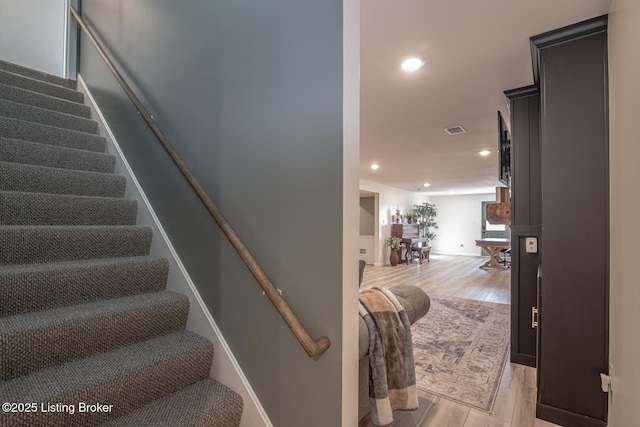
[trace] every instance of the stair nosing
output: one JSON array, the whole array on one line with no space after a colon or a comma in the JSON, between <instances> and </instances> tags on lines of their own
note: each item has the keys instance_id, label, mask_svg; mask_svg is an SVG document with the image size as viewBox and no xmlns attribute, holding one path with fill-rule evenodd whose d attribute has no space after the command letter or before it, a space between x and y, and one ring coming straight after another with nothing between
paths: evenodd
<instances>
[{"instance_id":1,"label":"stair nosing","mask_svg":"<svg viewBox=\"0 0 640 427\"><path fill-rule=\"evenodd\" d=\"M8 162L0 160L0 165L4 164L15 165L19 165L23 167L32 168L40 168L59 171L63 171L82 175L83 174L88 174L97 175L105 177L114 177L119 180L126 180L126 176L113 173L100 172L80 170L61 168L46 166L35 165L22 163L18 163ZM60 194L58 193L46 193L49 194ZM4 191L13 191L11 190L1 190ZM105 197L103 196L95 196L98 197ZM66 194L65 192L61 194Z\"/></svg>"},{"instance_id":2,"label":"stair nosing","mask_svg":"<svg viewBox=\"0 0 640 427\"><path fill-rule=\"evenodd\" d=\"M17 191L0 190L0 224L7 225L102 225L107 226L136 224L139 202L135 199L97 196Z\"/></svg>"},{"instance_id":3,"label":"stair nosing","mask_svg":"<svg viewBox=\"0 0 640 427\"><path fill-rule=\"evenodd\" d=\"M4 60L0 60L0 69L16 74L31 78L37 80L52 84L57 86L64 87L68 89L77 90L73 88L76 86L77 82L73 80L62 77L42 71ZM2 69L2 64L6 64L12 67L19 69L24 72L35 74L40 74L42 77L58 81L60 83L55 83L46 81L41 78L37 78L13 71L9 71L3 68ZM74 87L68 87L73 85Z\"/></svg>"},{"instance_id":4,"label":"stair nosing","mask_svg":"<svg viewBox=\"0 0 640 427\"><path fill-rule=\"evenodd\" d=\"M50 96L54 98L65 100L71 102L78 104L84 104L84 95L79 91L75 89L71 89L66 87L30 77L20 74L11 72L0 68L0 74L6 74L30 81L35 82L39 84L45 85L62 91L62 93L77 93L82 95L83 101L75 101L71 99L33 90L33 92L39 93ZM9 85L18 88L22 88L19 86Z\"/></svg>"},{"instance_id":5,"label":"stair nosing","mask_svg":"<svg viewBox=\"0 0 640 427\"><path fill-rule=\"evenodd\" d=\"M68 132L74 134L80 134L89 137L93 139L99 139L106 142L106 138L99 134L94 134L86 132L65 128L55 126L41 123L37 122L33 122L26 120L19 119L5 116L0 116L0 119L10 120L19 122L26 123L32 126L39 127L58 129L64 132Z\"/></svg>"},{"instance_id":6,"label":"stair nosing","mask_svg":"<svg viewBox=\"0 0 640 427\"><path fill-rule=\"evenodd\" d=\"M105 202L110 201L110 202L126 204L126 203L137 202L137 199L121 198L117 198L101 196L80 195L70 194L46 193L23 191L0 190L0 196L4 193L18 194L26 196L60 198L67 198L82 199L89 200L89 199L105 201Z\"/></svg>"},{"instance_id":7,"label":"stair nosing","mask_svg":"<svg viewBox=\"0 0 640 427\"><path fill-rule=\"evenodd\" d=\"M91 110L89 106L83 103L79 103L45 94L27 89L6 84L0 83L0 95L2 92L2 88L4 87L19 91L24 91L31 95L35 95L37 97L44 97L49 98L55 102L67 103L87 112L89 115L89 117L83 115L79 115L67 113L79 117L90 118L90 112ZM34 105L28 102L22 102L5 98L1 98L14 102L26 105ZM60 112L60 110L56 109L52 109L44 108L45 110Z\"/></svg>"},{"instance_id":8,"label":"stair nosing","mask_svg":"<svg viewBox=\"0 0 640 427\"><path fill-rule=\"evenodd\" d=\"M119 174L86 170L77 170L65 168L0 161L0 170L9 177L4 184L0 181L0 188L5 191L38 192L52 194L67 194L122 198L126 196L127 177ZM62 186L65 182L67 186Z\"/></svg>"},{"instance_id":9,"label":"stair nosing","mask_svg":"<svg viewBox=\"0 0 640 427\"><path fill-rule=\"evenodd\" d=\"M116 358L121 354L125 354L135 346L134 350L143 349L161 341L166 341L166 343L161 343L158 347L162 348L164 347L175 352L173 356L187 353L185 346L179 347L169 344L173 336L181 335L186 340L191 341L185 344L195 347L206 347L213 350L213 344L207 339L191 331L185 329L174 333L157 337L141 342L122 347L103 353L96 354L89 357L74 360L61 365L51 367L9 380L4 383L7 390L11 387L24 385L35 380L56 380L54 373L61 371L68 373L74 371L75 366L82 365L86 368L93 368L99 370L99 365L96 366L101 358ZM135 367L130 365L124 369L120 364L121 371L116 373L109 371L115 375L121 374ZM69 376L64 377L69 380Z\"/></svg>"},{"instance_id":10,"label":"stair nosing","mask_svg":"<svg viewBox=\"0 0 640 427\"><path fill-rule=\"evenodd\" d=\"M114 155L106 152L90 150L79 148L70 147L59 145L55 145L48 143L44 142L32 141L25 140L0 136L0 141L5 140L15 142L30 144L37 144L43 146L50 147L55 149L68 150L72 150L76 152L92 153L100 156L115 157ZM13 162L8 162L0 159L0 162L4 161L4 162L9 163L15 163ZM33 166L38 166L37 164Z\"/></svg>"},{"instance_id":11,"label":"stair nosing","mask_svg":"<svg viewBox=\"0 0 640 427\"><path fill-rule=\"evenodd\" d=\"M0 231L11 228L15 229L20 228L29 228L38 229L51 228L60 229L64 228L73 229L82 229L80 228L91 229L89 228L98 229L104 228L113 229L120 228L139 229L152 230L153 228L148 225L140 225L136 224L134 225L0 225Z\"/></svg>"},{"instance_id":12,"label":"stair nosing","mask_svg":"<svg viewBox=\"0 0 640 427\"><path fill-rule=\"evenodd\" d=\"M74 120L78 120L84 123L98 123L97 121L90 118L79 116L62 111L48 109L37 106L30 104L22 103L12 100L0 98L0 102L4 102L14 104L23 108L34 109L43 114L47 113L56 115L56 116L60 115L68 118ZM63 129L75 130L75 131L80 132L89 133L88 134L100 136L99 131L99 127L97 133L86 132L77 130L48 124L24 119L19 119L12 117L1 115L0 116L6 118L20 120L32 123L42 124Z\"/></svg>"},{"instance_id":13,"label":"stair nosing","mask_svg":"<svg viewBox=\"0 0 640 427\"><path fill-rule=\"evenodd\" d=\"M117 312L132 306L143 305L151 301L157 304L169 304L177 301L182 302L188 302L188 297L183 294L165 289L160 291L137 294L67 306L51 308L8 316L0 319L0 323L5 323L3 333L27 329L37 329L43 326L61 324L71 321L76 321L80 318L90 316L94 314L105 315ZM60 315L66 315L63 317L56 317Z\"/></svg>"},{"instance_id":14,"label":"stair nosing","mask_svg":"<svg viewBox=\"0 0 640 427\"><path fill-rule=\"evenodd\" d=\"M42 270L55 269L63 267L69 267L94 264L101 265L112 263L124 263L138 261L156 261L166 259L165 257L154 255L144 255L140 256L121 257L107 258L100 258L90 259L72 260L54 261L46 263L26 264L22 264L0 265L0 274L5 273L13 273L17 270Z\"/></svg>"}]
</instances>

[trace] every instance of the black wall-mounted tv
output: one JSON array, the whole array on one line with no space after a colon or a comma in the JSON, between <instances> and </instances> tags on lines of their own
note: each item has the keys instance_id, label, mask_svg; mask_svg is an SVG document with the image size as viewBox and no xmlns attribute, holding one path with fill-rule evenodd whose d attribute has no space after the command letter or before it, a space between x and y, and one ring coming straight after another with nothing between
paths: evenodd
<instances>
[{"instance_id":1,"label":"black wall-mounted tv","mask_svg":"<svg viewBox=\"0 0 640 427\"><path fill-rule=\"evenodd\" d=\"M511 152L511 141L509 132L506 124L499 110L498 112L499 150L498 149L499 157L499 181L505 185L510 186L511 172L511 160L510 156Z\"/></svg>"}]
</instances>

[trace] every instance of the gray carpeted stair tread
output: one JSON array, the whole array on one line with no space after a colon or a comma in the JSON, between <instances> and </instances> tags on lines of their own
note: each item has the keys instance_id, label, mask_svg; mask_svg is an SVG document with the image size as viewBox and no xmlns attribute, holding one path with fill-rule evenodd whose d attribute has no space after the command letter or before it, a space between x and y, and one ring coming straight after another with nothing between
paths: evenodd
<instances>
[{"instance_id":1,"label":"gray carpeted stair tread","mask_svg":"<svg viewBox=\"0 0 640 427\"><path fill-rule=\"evenodd\" d=\"M37 106L37 107L61 112L87 118L91 118L91 111L89 106L82 104L62 99L20 88L0 83L0 99L4 99L19 103Z\"/></svg>"},{"instance_id":2,"label":"gray carpeted stair tread","mask_svg":"<svg viewBox=\"0 0 640 427\"><path fill-rule=\"evenodd\" d=\"M39 80L71 89L76 89L76 81L70 80L29 68L16 64L0 60L0 70L2 70Z\"/></svg>"},{"instance_id":3,"label":"gray carpeted stair tread","mask_svg":"<svg viewBox=\"0 0 640 427\"><path fill-rule=\"evenodd\" d=\"M167 280L169 267L167 259L153 256L141 256L137 257L128 257L56 262L40 264L25 264L0 266L0 318L33 311L93 302L102 300L158 291L165 289Z\"/></svg>"},{"instance_id":4,"label":"gray carpeted stair tread","mask_svg":"<svg viewBox=\"0 0 640 427\"><path fill-rule=\"evenodd\" d=\"M3 357L0 363L0 380L8 380L73 360L90 356L179 331L185 328L189 309L189 299L184 295L169 291L162 291L153 293L136 295L127 297L23 314L0 319L0 341L8 344L3 347Z\"/></svg>"},{"instance_id":5,"label":"gray carpeted stair tread","mask_svg":"<svg viewBox=\"0 0 640 427\"><path fill-rule=\"evenodd\" d=\"M74 115L49 110L26 104L19 103L3 99L0 99L0 116L53 126L97 135L98 133L98 123L92 120Z\"/></svg>"},{"instance_id":6,"label":"gray carpeted stair tread","mask_svg":"<svg viewBox=\"0 0 640 427\"><path fill-rule=\"evenodd\" d=\"M208 377L213 355L213 346L208 340L188 331L182 331L86 358L77 360L43 370L5 382L0 390L3 401L26 402L65 402L77 404L81 402L109 404L113 405L109 413L77 413L72 414L44 412L0 414L0 423L3 427L32 426L65 427L95 425L124 415L157 399L162 398Z\"/></svg>"},{"instance_id":7,"label":"gray carpeted stair tread","mask_svg":"<svg viewBox=\"0 0 640 427\"><path fill-rule=\"evenodd\" d=\"M111 197L123 197L125 192L126 180L124 176L95 172L71 170L39 166L28 165L4 162L0 162L0 191L10 191L29 192L86 196Z\"/></svg>"},{"instance_id":8,"label":"gray carpeted stair tread","mask_svg":"<svg viewBox=\"0 0 640 427\"><path fill-rule=\"evenodd\" d=\"M104 152L106 148L106 139L101 136L84 132L80 132L68 129L5 117L0 117L0 137L36 142L65 147L100 152Z\"/></svg>"},{"instance_id":9,"label":"gray carpeted stair tread","mask_svg":"<svg viewBox=\"0 0 640 427\"><path fill-rule=\"evenodd\" d=\"M22 75L6 71L0 69L0 83L11 86L25 89L74 102L78 103L82 103L84 98L82 93L72 89L46 82Z\"/></svg>"},{"instance_id":10,"label":"gray carpeted stair tread","mask_svg":"<svg viewBox=\"0 0 640 427\"><path fill-rule=\"evenodd\" d=\"M0 226L0 265L39 263L85 259L142 256L149 255L152 233L152 228L143 226L10 226Z\"/></svg>"},{"instance_id":11,"label":"gray carpeted stair tread","mask_svg":"<svg viewBox=\"0 0 640 427\"><path fill-rule=\"evenodd\" d=\"M36 166L44 166L53 168L88 171L113 174L115 167L115 156L108 154L91 151L56 146L52 145L0 137L0 161L11 163L19 163Z\"/></svg>"},{"instance_id":12,"label":"gray carpeted stair tread","mask_svg":"<svg viewBox=\"0 0 640 427\"><path fill-rule=\"evenodd\" d=\"M123 417L113 420L102 425L102 427L137 427L141 426L156 427L175 427L179 426L202 427L236 427L240 425L243 406L242 397L234 391L212 378L208 378L140 408Z\"/></svg>"},{"instance_id":13,"label":"gray carpeted stair tread","mask_svg":"<svg viewBox=\"0 0 640 427\"><path fill-rule=\"evenodd\" d=\"M0 225L134 225L136 222L138 202L133 199L97 197L36 193L14 192L0 191Z\"/></svg>"}]
</instances>

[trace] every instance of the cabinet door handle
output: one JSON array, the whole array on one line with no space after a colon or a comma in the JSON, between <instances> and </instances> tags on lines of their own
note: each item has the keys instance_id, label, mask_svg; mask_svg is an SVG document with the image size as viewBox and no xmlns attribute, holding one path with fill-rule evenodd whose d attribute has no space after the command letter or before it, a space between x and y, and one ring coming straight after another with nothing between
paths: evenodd
<instances>
[{"instance_id":1,"label":"cabinet door handle","mask_svg":"<svg viewBox=\"0 0 640 427\"><path fill-rule=\"evenodd\" d=\"M536 279L537 279L538 302L539 304L541 291L542 269L542 265L540 263L538 266ZM537 313L538 315L538 309L534 306L533 308L532 306L531 321L531 325L532 329L537 328L538 326Z\"/></svg>"}]
</instances>

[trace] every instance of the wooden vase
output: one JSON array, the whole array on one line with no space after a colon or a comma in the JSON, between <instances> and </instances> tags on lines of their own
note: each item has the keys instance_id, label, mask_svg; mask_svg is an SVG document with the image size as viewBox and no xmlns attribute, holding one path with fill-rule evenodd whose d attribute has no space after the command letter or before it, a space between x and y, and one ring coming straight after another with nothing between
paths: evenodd
<instances>
[{"instance_id":1,"label":"wooden vase","mask_svg":"<svg viewBox=\"0 0 640 427\"><path fill-rule=\"evenodd\" d=\"M393 266L397 266L399 262L399 257L398 250L396 249L391 249L390 258L390 264Z\"/></svg>"}]
</instances>

